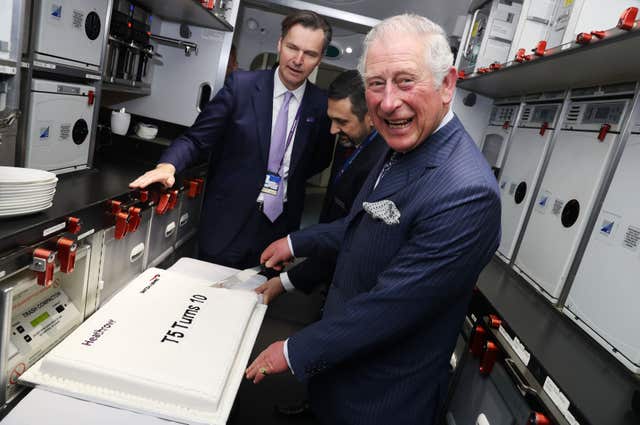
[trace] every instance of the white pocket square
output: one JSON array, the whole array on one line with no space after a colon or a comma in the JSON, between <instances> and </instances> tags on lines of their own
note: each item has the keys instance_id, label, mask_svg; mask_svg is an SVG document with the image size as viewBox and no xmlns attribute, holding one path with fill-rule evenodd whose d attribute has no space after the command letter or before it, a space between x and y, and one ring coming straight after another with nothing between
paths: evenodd
<instances>
[{"instance_id":1,"label":"white pocket square","mask_svg":"<svg viewBox=\"0 0 640 425\"><path fill-rule=\"evenodd\" d=\"M380 201L371 203L363 202L363 208L372 218L381 220L388 225L392 225L399 224L400 212L396 206L393 201L387 200L382 200Z\"/></svg>"}]
</instances>

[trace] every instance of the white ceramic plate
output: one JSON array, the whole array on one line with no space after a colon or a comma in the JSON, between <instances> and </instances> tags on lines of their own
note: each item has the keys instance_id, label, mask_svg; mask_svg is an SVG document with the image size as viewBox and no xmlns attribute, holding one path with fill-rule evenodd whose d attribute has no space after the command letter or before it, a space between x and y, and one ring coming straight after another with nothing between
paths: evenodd
<instances>
[{"instance_id":1,"label":"white ceramic plate","mask_svg":"<svg viewBox=\"0 0 640 425\"><path fill-rule=\"evenodd\" d=\"M52 202L43 206L36 207L15 211L17 210L12 210L0 211L0 217L10 217L17 216L34 213L37 212L44 210L52 206Z\"/></svg>"},{"instance_id":2,"label":"white ceramic plate","mask_svg":"<svg viewBox=\"0 0 640 425\"><path fill-rule=\"evenodd\" d=\"M27 204L11 205L1 205L0 203L0 211L6 212L7 211L12 211L26 209L30 209L38 207L43 207L49 204L53 201L49 200L44 200L46 201L40 201Z\"/></svg>"},{"instance_id":3,"label":"white ceramic plate","mask_svg":"<svg viewBox=\"0 0 640 425\"><path fill-rule=\"evenodd\" d=\"M12 200L12 201L0 199L0 210L6 209L10 209L22 207L29 207L52 202L52 196L46 196L44 197L35 198L29 199L18 200L16 201Z\"/></svg>"},{"instance_id":4,"label":"white ceramic plate","mask_svg":"<svg viewBox=\"0 0 640 425\"><path fill-rule=\"evenodd\" d=\"M7 195L19 193L25 193L46 192L51 190L55 190L56 186L56 182L44 185L26 185L14 187L0 187L0 194L7 194Z\"/></svg>"},{"instance_id":5,"label":"white ceramic plate","mask_svg":"<svg viewBox=\"0 0 640 425\"><path fill-rule=\"evenodd\" d=\"M8 192L0 190L0 200L32 199L38 197L48 196L52 196L56 193L56 188L45 188L38 190L27 190L11 192Z\"/></svg>"},{"instance_id":6,"label":"white ceramic plate","mask_svg":"<svg viewBox=\"0 0 640 425\"><path fill-rule=\"evenodd\" d=\"M0 166L0 184L7 184L16 183L20 184L29 183L40 183L53 181L57 181L57 178L55 174L47 171L37 169L16 167Z\"/></svg>"}]
</instances>

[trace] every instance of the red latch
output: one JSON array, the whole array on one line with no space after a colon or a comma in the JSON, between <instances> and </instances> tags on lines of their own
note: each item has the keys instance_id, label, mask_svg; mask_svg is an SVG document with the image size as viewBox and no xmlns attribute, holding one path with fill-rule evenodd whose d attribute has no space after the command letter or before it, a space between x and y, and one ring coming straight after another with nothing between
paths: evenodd
<instances>
[{"instance_id":1,"label":"red latch","mask_svg":"<svg viewBox=\"0 0 640 425\"><path fill-rule=\"evenodd\" d=\"M166 213L168 209L168 205L170 198L170 194L168 193L162 193L164 194L160 194L156 207L155 211L158 215L162 215Z\"/></svg>"},{"instance_id":2,"label":"red latch","mask_svg":"<svg viewBox=\"0 0 640 425\"><path fill-rule=\"evenodd\" d=\"M195 180L188 180L187 182L188 186L187 193L188 198L192 199L197 197L199 190L198 191L199 182L194 179Z\"/></svg>"},{"instance_id":3,"label":"red latch","mask_svg":"<svg viewBox=\"0 0 640 425\"><path fill-rule=\"evenodd\" d=\"M463 70L459 70L458 73L458 80L460 80L465 79L466 75L465 71Z\"/></svg>"},{"instance_id":4,"label":"red latch","mask_svg":"<svg viewBox=\"0 0 640 425\"><path fill-rule=\"evenodd\" d=\"M64 237L62 237L57 240L57 256L59 260L60 266L60 270L64 273L69 273L73 272L74 268L77 249L77 244L74 240Z\"/></svg>"},{"instance_id":5,"label":"red latch","mask_svg":"<svg viewBox=\"0 0 640 425\"><path fill-rule=\"evenodd\" d=\"M95 100L95 93L93 90L89 90L88 93L88 105L93 105Z\"/></svg>"},{"instance_id":6,"label":"red latch","mask_svg":"<svg viewBox=\"0 0 640 425\"><path fill-rule=\"evenodd\" d=\"M606 37L606 31L591 31L591 34L599 39L602 39Z\"/></svg>"},{"instance_id":7,"label":"red latch","mask_svg":"<svg viewBox=\"0 0 640 425\"><path fill-rule=\"evenodd\" d=\"M497 63L492 63L489 68L490 68L491 72L492 71L500 70L502 68L502 64L495 62Z\"/></svg>"},{"instance_id":8,"label":"red latch","mask_svg":"<svg viewBox=\"0 0 640 425\"><path fill-rule=\"evenodd\" d=\"M619 19L617 26L619 28L627 31L633 29L634 25L638 12L638 7L628 7L622 14Z\"/></svg>"},{"instance_id":9,"label":"red latch","mask_svg":"<svg viewBox=\"0 0 640 425\"><path fill-rule=\"evenodd\" d=\"M485 67L481 67L477 69L477 72L480 74L485 74L490 72L489 68Z\"/></svg>"},{"instance_id":10,"label":"red latch","mask_svg":"<svg viewBox=\"0 0 640 425\"><path fill-rule=\"evenodd\" d=\"M114 238L118 240L122 239L126 235L128 228L128 214L124 212L118 212L115 216L115 229Z\"/></svg>"},{"instance_id":11,"label":"red latch","mask_svg":"<svg viewBox=\"0 0 640 425\"><path fill-rule=\"evenodd\" d=\"M491 314L489 316L489 326L494 329L498 329L501 326L502 322L500 318L497 315Z\"/></svg>"},{"instance_id":12,"label":"red latch","mask_svg":"<svg viewBox=\"0 0 640 425\"><path fill-rule=\"evenodd\" d=\"M539 133L541 136L545 136L544 135L549 126L549 123L545 121L545 122L542 123Z\"/></svg>"},{"instance_id":13,"label":"red latch","mask_svg":"<svg viewBox=\"0 0 640 425\"><path fill-rule=\"evenodd\" d=\"M204 184L205 182L203 178L195 178L197 179L193 179L198 183L197 194L197 196L201 194L204 188Z\"/></svg>"},{"instance_id":14,"label":"red latch","mask_svg":"<svg viewBox=\"0 0 640 425\"><path fill-rule=\"evenodd\" d=\"M551 425L551 423L549 419L542 413L538 412L532 412L529 417L528 422L527 420L527 425Z\"/></svg>"},{"instance_id":15,"label":"red latch","mask_svg":"<svg viewBox=\"0 0 640 425\"><path fill-rule=\"evenodd\" d=\"M172 190L169 192L169 196L170 195L167 207L167 210L171 210L175 208L177 204L178 200L179 191L177 190Z\"/></svg>"},{"instance_id":16,"label":"red latch","mask_svg":"<svg viewBox=\"0 0 640 425\"><path fill-rule=\"evenodd\" d=\"M611 129L611 125L609 124L603 124L600 129L598 135L598 140L602 142L603 141L610 130Z\"/></svg>"},{"instance_id":17,"label":"red latch","mask_svg":"<svg viewBox=\"0 0 640 425\"><path fill-rule=\"evenodd\" d=\"M121 208L121 202L116 200L112 200L108 201L111 212L114 215L120 212Z\"/></svg>"},{"instance_id":18,"label":"red latch","mask_svg":"<svg viewBox=\"0 0 640 425\"><path fill-rule=\"evenodd\" d=\"M141 222L141 208L137 207L130 207L128 211L129 214L128 219L127 233L131 233L135 232L138 228Z\"/></svg>"},{"instance_id":19,"label":"red latch","mask_svg":"<svg viewBox=\"0 0 640 425\"><path fill-rule=\"evenodd\" d=\"M593 37L591 33L582 32L577 35L576 40L577 43L583 45L589 44Z\"/></svg>"},{"instance_id":20,"label":"red latch","mask_svg":"<svg viewBox=\"0 0 640 425\"><path fill-rule=\"evenodd\" d=\"M149 192L146 190L140 190L138 193L138 199L142 202L147 202L149 199Z\"/></svg>"},{"instance_id":21,"label":"red latch","mask_svg":"<svg viewBox=\"0 0 640 425\"><path fill-rule=\"evenodd\" d=\"M544 56L547 44L548 43L544 40L540 40L537 45L533 50L535 56Z\"/></svg>"},{"instance_id":22,"label":"red latch","mask_svg":"<svg viewBox=\"0 0 640 425\"><path fill-rule=\"evenodd\" d=\"M53 276L55 264L55 252L44 248L36 248L33 253L33 261L30 269L35 271L37 276L37 284L41 286L48 287L53 283Z\"/></svg>"},{"instance_id":23,"label":"red latch","mask_svg":"<svg viewBox=\"0 0 640 425\"><path fill-rule=\"evenodd\" d=\"M497 359L499 350L496 344L491 341L487 341L485 347L482 357L480 361L480 367L479 369L481 374L486 375L490 374Z\"/></svg>"},{"instance_id":24,"label":"red latch","mask_svg":"<svg viewBox=\"0 0 640 425\"><path fill-rule=\"evenodd\" d=\"M81 222L79 218L71 216L67 218L67 231L71 233L76 235L80 232L81 228Z\"/></svg>"},{"instance_id":25,"label":"red latch","mask_svg":"<svg viewBox=\"0 0 640 425\"><path fill-rule=\"evenodd\" d=\"M516 54L515 61L519 62L520 63L531 60L531 55L527 55L526 53L526 49L522 48L519 48Z\"/></svg>"},{"instance_id":26,"label":"red latch","mask_svg":"<svg viewBox=\"0 0 640 425\"><path fill-rule=\"evenodd\" d=\"M507 120L503 122L502 128L506 130L507 129L508 129L510 125L510 122L511 121Z\"/></svg>"},{"instance_id":27,"label":"red latch","mask_svg":"<svg viewBox=\"0 0 640 425\"><path fill-rule=\"evenodd\" d=\"M484 346L486 341L487 335L486 331L481 325L477 325L474 330L469 343L469 349L473 356L478 358L481 357Z\"/></svg>"}]
</instances>

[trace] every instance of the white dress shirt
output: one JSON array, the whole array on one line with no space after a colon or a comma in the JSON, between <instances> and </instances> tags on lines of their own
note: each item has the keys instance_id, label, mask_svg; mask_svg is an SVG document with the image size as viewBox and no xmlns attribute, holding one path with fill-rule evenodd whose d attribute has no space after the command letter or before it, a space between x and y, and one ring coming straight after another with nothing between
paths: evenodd
<instances>
[{"instance_id":1,"label":"white dress shirt","mask_svg":"<svg viewBox=\"0 0 640 425\"><path fill-rule=\"evenodd\" d=\"M289 91L281 80L278 72L279 67L275 70L274 81L272 119L272 137L278 113L283 103L285 93ZM289 102L286 136L288 137L290 131L302 100L306 87L307 81L305 80L301 86L292 91L292 96ZM281 174L283 187L283 201L287 201L287 193L288 175L292 150L297 130L296 127L292 136L291 141L287 147L284 155ZM264 195L261 191L257 200L261 204L264 200Z\"/></svg>"}]
</instances>

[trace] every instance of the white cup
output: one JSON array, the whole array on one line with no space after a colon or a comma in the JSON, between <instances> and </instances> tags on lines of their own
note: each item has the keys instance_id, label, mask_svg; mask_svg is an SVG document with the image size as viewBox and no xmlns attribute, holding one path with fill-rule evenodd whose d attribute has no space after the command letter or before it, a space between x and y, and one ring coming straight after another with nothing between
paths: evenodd
<instances>
[{"instance_id":1,"label":"white cup","mask_svg":"<svg viewBox=\"0 0 640 425\"><path fill-rule=\"evenodd\" d=\"M124 107L119 111L112 111L111 116L111 129L112 133L120 135L126 135L130 124L131 119L131 115L128 113L126 113Z\"/></svg>"}]
</instances>

